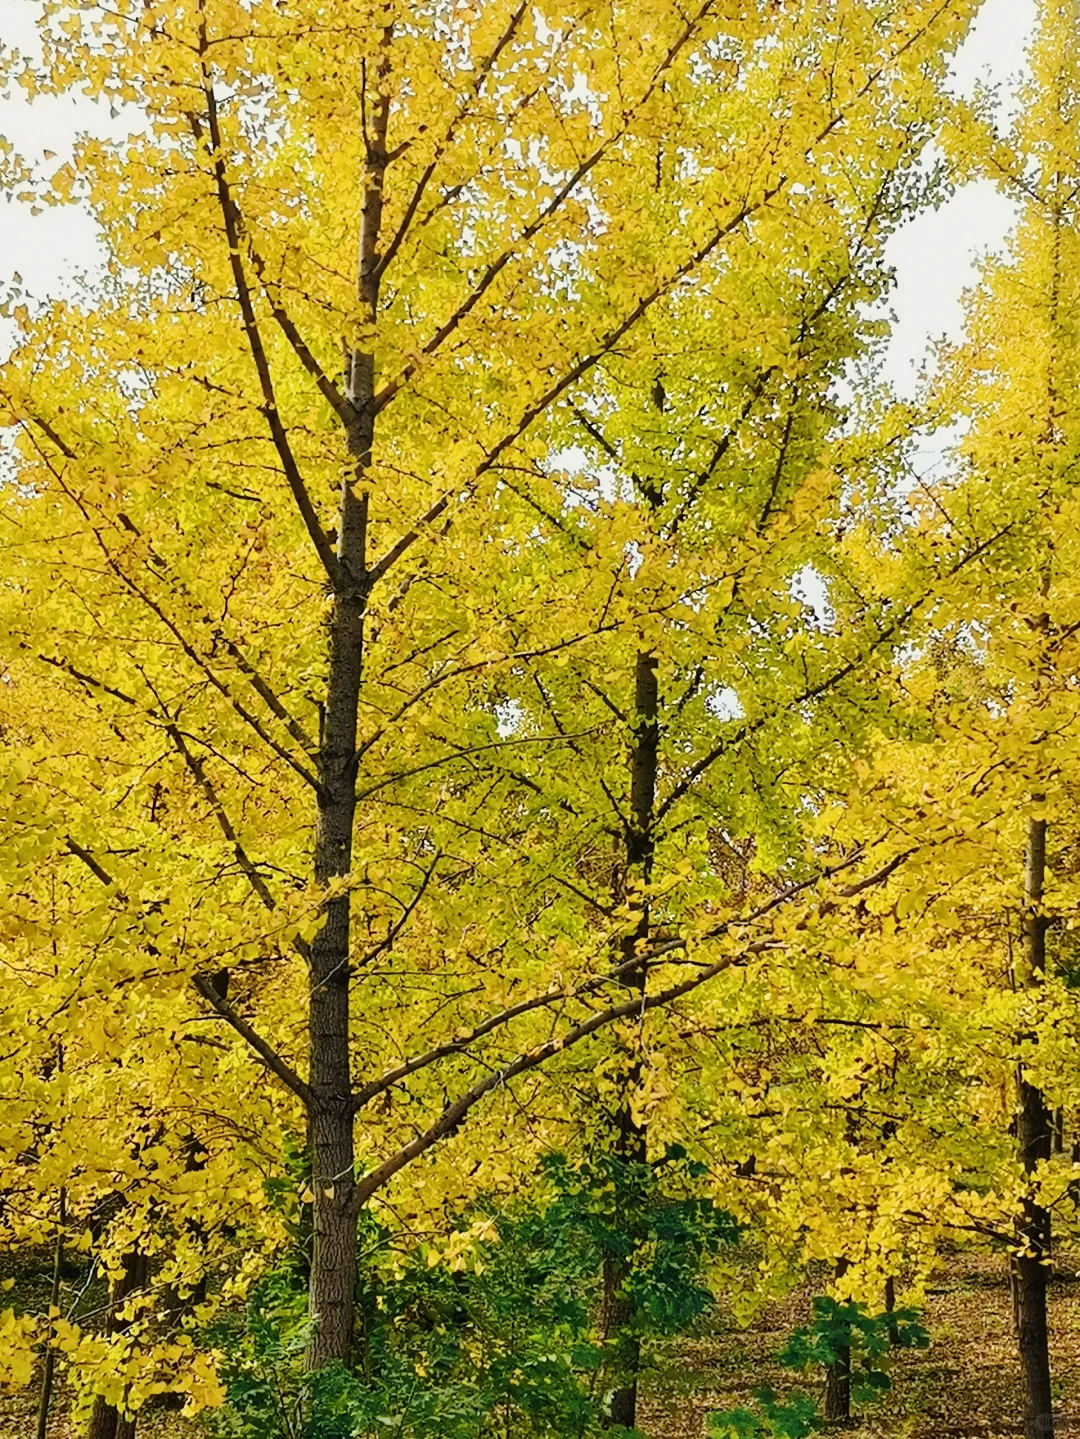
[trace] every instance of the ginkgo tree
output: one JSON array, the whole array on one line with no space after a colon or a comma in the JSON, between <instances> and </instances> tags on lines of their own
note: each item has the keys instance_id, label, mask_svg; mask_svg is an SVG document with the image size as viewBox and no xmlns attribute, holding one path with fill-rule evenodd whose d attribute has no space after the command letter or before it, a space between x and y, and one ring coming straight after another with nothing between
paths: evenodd
<instances>
[{"instance_id":1,"label":"ginkgo tree","mask_svg":"<svg viewBox=\"0 0 1080 1439\"><path fill-rule=\"evenodd\" d=\"M899 479L911 434L911 413L874 394L853 424L834 393L848 366L872 353L883 332L867 308L888 286L881 250L893 227L941 185L915 169L929 130L920 124L897 131L892 155L879 148L861 171L849 163L827 209L812 194L803 208L762 221L721 274L710 277L708 314L694 291L671 302L652 323L653 367L606 362L601 383L565 417L566 450L582 459L569 475L552 474L540 495L570 526L559 564L587 613L590 604L599 620L593 637L572 650L526 657L509 667L503 699L506 734L533 743L530 845L551 899L542 928L584 942L609 933L625 987L648 1003L648 955L708 916L714 933L730 923L754 934L746 910L769 913L753 963L672 1015L627 1020L598 1070L592 1052L565 1076L589 1134L635 1164L699 1133L697 1104L709 1115L740 1061L732 1033L773 1022L777 996L790 985L810 1008L837 936L817 948L785 943L770 914L790 887L810 882L837 859L848 866L896 834L882 823L859 830L837 823L837 799L851 783L851 760L889 721L897 701L896 656L948 580L982 553L954 553L945 568L934 545L900 564L887 488ZM623 1369L637 1369L632 1312L616 1265L608 1276L607 1328L625 1330ZM633 1383L615 1391L612 1414L624 1426L635 1423ZM912 852L906 836L888 855L881 881ZM757 252L772 257L767 279L754 272ZM536 743L552 730L564 744ZM725 1205L742 1204L721 1186Z\"/></svg>"},{"instance_id":2,"label":"ginkgo tree","mask_svg":"<svg viewBox=\"0 0 1080 1439\"><path fill-rule=\"evenodd\" d=\"M647 17L616 4L322 5L202 3L45 8L42 63L7 66L32 91L86 90L138 110L144 128L114 146L89 140L43 187L89 205L101 227L108 263L81 299L18 311L21 339L0 380L16 469L4 491L5 801L10 1000L18 1042L5 1061L12 1231L25 1238L78 1222L119 1286L124 1327L100 1338L57 1321L53 1337L89 1375L102 1434L173 1364L196 1403L215 1397L208 1366L149 1324L155 1289L122 1290L128 1256L161 1254L157 1293L197 1286L197 1251L244 1237L251 1266L280 1232L261 1195L290 1135L304 1133L311 1163L313 1368L350 1357L359 1210L393 1181L422 1205L455 1190L459 1177L408 1167L479 1114L489 1117L468 1182L493 1183L514 1166L510 1142L491 1139L514 1112L515 1081L628 1017L661 1009L774 942L746 927L795 907L808 925L894 871L895 848L847 853L831 899L815 892L834 855L755 892L717 891L715 799L733 764L747 776L737 831L784 823L780 772L820 745L807 711L897 640L930 575L865 605L839 640L817 634L789 587L797 570L822 561L813 522L846 483L840 457L823 453L834 423L829 386L870 337L858 306L883 292L882 238L919 200L908 174L942 116L944 67L977 6L972 3L651 6ZM570 874L614 839L616 877L602 905ZM552 844L573 824L557 878L588 897L576 914L552 904ZM660 921L651 888L697 875ZM755 752L755 738L791 725L789 754ZM724 718L724 694L736 671L742 719Z\"/></svg>"},{"instance_id":3,"label":"ginkgo tree","mask_svg":"<svg viewBox=\"0 0 1080 1439\"><path fill-rule=\"evenodd\" d=\"M1080 17L1074 4L1057 0L1043 7L1023 109L1010 142L989 145L986 164L1020 208L1011 254L985 266L982 285L969 304L968 341L948 358L940 383L948 404L969 419L970 430L959 449L957 475L937 493L939 520L953 532L1007 528L1007 541L947 615L953 642L980 655L975 692L962 696L951 715L949 743L967 765L1001 775L1012 805L1000 825L1011 848L998 864L999 904L1021 918L1008 929L1010 1004L992 987L987 1001L1000 1027L1009 1016L1007 1056L1015 1066L1013 1092L1018 1168L1011 1185L1017 1218L1014 1294L1028 1433L1048 1432L1053 1418L1046 1303L1052 1211L1060 1215L1069 1180L1061 1173L1062 1107L1075 1116L1076 1011L1071 992L1071 945L1066 932L1075 915L1074 837L1077 595L1074 577L1076 418L1073 398L1078 357L1074 313L1079 78L1074 57Z\"/></svg>"},{"instance_id":4,"label":"ginkgo tree","mask_svg":"<svg viewBox=\"0 0 1080 1439\"><path fill-rule=\"evenodd\" d=\"M1077 1013L1073 929L1076 912L1076 566L1074 250L1077 160L1075 43L1080 16L1071 2L1044 5L1020 118L1010 139L987 136L980 159L1018 202L1019 222L1007 256L988 261L968 305L965 343L945 352L928 401L964 431L942 476L915 480L896 500L904 512L891 539L896 562L922 576L930 553L943 580L909 632L910 646L897 659L893 734L880 736L859 759L861 799L850 787L840 789L848 841L868 826L886 825L913 855L857 915L846 956L851 972L831 993L827 1011L841 1031L810 1063L824 1092L845 1111L817 1168L830 1179L809 1200L797 1174L812 1144L808 1134L792 1143L789 1118L755 1151L791 1216L791 1235L809 1208L818 1212L809 1229L834 1243L838 1213L860 1214L866 1230L842 1251L857 1260L841 1287L867 1298L889 1272L889 1246L929 1262L940 1235L976 1236L1010 1250L1026 1434L1053 1430L1047 1303L1052 1226L1074 1226ZM772 1109L794 1074L790 1060L759 1104ZM792 1086L787 1104L813 1114L812 1098ZM795 1022L807 1023L792 996Z\"/></svg>"}]
</instances>

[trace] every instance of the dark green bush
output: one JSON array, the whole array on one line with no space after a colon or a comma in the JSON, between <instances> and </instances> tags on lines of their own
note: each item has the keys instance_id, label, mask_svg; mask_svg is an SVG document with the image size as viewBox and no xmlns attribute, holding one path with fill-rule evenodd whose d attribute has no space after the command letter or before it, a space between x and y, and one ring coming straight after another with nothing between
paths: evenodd
<instances>
[{"instance_id":1,"label":"dark green bush","mask_svg":"<svg viewBox=\"0 0 1080 1439\"><path fill-rule=\"evenodd\" d=\"M891 1348L927 1347L930 1339L915 1309L903 1309L872 1315L859 1303L819 1295L812 1300L812 1323L793 1332L776 1359L780 1366L807 1374L824 1371L837 1362L844 1350L849 1356L852 1399L857 1403L872 1402L888 1390L892 1382L883 1361ZM773 1389L765 1387L755 1391L755 1408L734 1408L710 1416L709 1439L757 1439L763 1435L777 1439L804 1439L822 1425L815 1399L797 1390L781 1401Z\"/></svg>"},{"instance_id":2,"label":"dark green bush","mask_svg":"<svg viewBox=\"0 0 1080 1439\"><path fill-rule=\"evenodd\" d=\"M378 1435L393 1439L576 1439L604 1432L604 1401L620 1377L597 1329L604 1261L616 1258L626 1269L625 1289L634 1300L636 1330L641 1337L679 1333L706 1311L713 1299L701 1273L709 1256L738 1237L732 1218L692 1192L702 1173L675 1149L661 1166L625 1164L607 1155L577 1167L557 1156L545 1162L543 1180L549 1202L501 1209L486 1205L466 1219L490 1221L494 1236L469 1247L466 1265L454 1270L419 1248L405 1248L370 1216L362 1224L355 1364L307 1376L301 1363L307 1337L305 1226L297 1225L295 1250L254 1288L245 1314L218 1326L212 1338L224 1355L228 1403L211 1421L216 1435L236 1439L350 1439Z\"/></svg>"}]
</instances>

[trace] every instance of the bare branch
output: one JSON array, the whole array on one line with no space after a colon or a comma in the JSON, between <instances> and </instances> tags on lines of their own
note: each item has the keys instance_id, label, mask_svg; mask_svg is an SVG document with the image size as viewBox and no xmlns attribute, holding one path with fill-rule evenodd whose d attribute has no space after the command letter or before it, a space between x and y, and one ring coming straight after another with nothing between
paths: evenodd
<instances>
[{"instance_id":1,"label":"bare branch","mask_svg":"<svg viewBox=\"0 0 1080 1439\"><path fill-rule=\"evenodd\" d=\"M540 1066L556 1054L573 1047L584 1039L622 1018L640 1014L669 1003L696 989L709 980L771 946L771 941L761 941L748 947L738 955L728 955L690 978L652 995L638 995L597 1013L544 1043L519 1055L500 1071L487 1075L445 1108L436 1121L359 1181L354 1192L353 1207L358 1210L401 1169L441 1140L453 1134L473 1107L489 1093L522 1074Z\"/></svg>"},{"instance_id":2,"label":"bare branch","mask_svg":"<svg viewBox=\"0 0 1080 1439\"><path fill-rule=\"evenodd\" d=\"M424 872L420 883L400 916L390 929L385 938L359 958L352 967L355 972L372 963L381 954L390 950L405 928L408 922L427 889L442 855L440 850L435 855L431 863Z\"/></svg>"},{"instance_id":3,"label":"bare branch","mask_svg":"<svg viewBox=\"0 0 1080 1439\"><path fill-rule=\"evenodd\" d=\"M166 731L204 795L227 842L232 845L235 858L246 876L251 887L267 909L273 911L276 907L276 903L258 869L243 846L200 759L192 753L183 735L174 723L166 725Z\"/></svg>"},{"instance_id":4,"label":"bare branch","mask_svg":"<svg viewBox=\"0 0 1080 1439\"><path fill-rule=\"evenodd\" d=\"M671 962L670 955L688 946L685 936L654 943L645 954L637 953L602 973L571 987L553 988L520 1001L492 1015L468 1033L417 1055L358 1089L353 1102L357 1111L403 1080L446 1057L465 1053L479 1040L526 1014L559 1003L580 999L608 985L619 982L629 969L647 971ZM857 863L863 856L861 851L799 883L791 885L748 914L722 923L698 938L701 943L720 938L736 929L745 929L812 888L830 880ZM836 909L840 900L852 898L887 879L917 851L911 848L893 857L870 875L839 891L837 898L824 900L813 913L805 915L795 928L804 931L815 918L824 918ZM740 951L747 956L774 947L774 941L765 939ZM698 972L697 983L720 971L713 966ZM638 995L629 1012L639 1009L642 1000Z\"/></svg>"},{"instance_id":5,"label":"bare branch","mask_svg":"<svg viewBox=\"0 0 1080 1439\"><path fill-rule=\"evenodd\" d=\"M502 52L512 39L529 6L529 0L520 0L518 7L512 14L504 30L490 53L477 68L474 78L465 95L465 104L450 120L442 138L435 148L431 159L421 175L407 204L401 221L389 245L377 264L376 279L380 280L392 262L405 239L427 188L442 158L453 139L455 131L469 113L469 107L478 94Z\"/></svg>"},{"instance_id":6,"label":"bare branch","mask_svg":"<svg viewBox=\"0 0 1080 1439\"><path fill-rule=\"evenodd\" d=\"M358 758L364 754L413 707L427 695L451 680L492 668L496 666L541 658L561 651L616 628L614 624L602 624L597 628L538 649L512 652L492 659L481 660L446 670L434 676L425 684L415 691L375 730L360 743L357 753ZM581 731L583 736L594 731ZM493 745L486 745L479 748L488 749ZM419 772L411 769L408 774Z\"/></svg>"},{"instance_id":7,"label":"bare branch","mask_svg":"<svg viewBox=\"0 0 1080 1439\"><path fill-rule=\"evenodd\" d=\"M369 583L373 584L384 575L391 567L432 524L443 514L450 504L451 496L448 492L440 497L418 521L371 568L368 573Z\"/></svg>"},{"instance_id":8,"label":"bare branch","mask_svg":"<svg viewBox=\"0 0 1080 1439\"><path fill-rule=\"evenodd\" d=\"M515 240L488 266L472 291L423 347L420 354L432 356L477 305L504 269L538 233L600 161L608 150L626 134L630 117L646 104L677 57L715 6L716 0L705 0L696 13L686 24L654 71L644 90L634 105L625 112L623 124L600 142L575 169ZM420 361L412 360L405 365L397 377L386 385L375 398L376 408L381 411L416 373Z\"/></svg>"},{"instance_id":9,"label":"bare branch","mask_svg":"<svg viewBox=\"0 0 1080 1439\"><path fill-rule=\"evenodd\" d=\"M309 1087L288 1064L218 992L209 975L194 975L193 983L200 994L211 1006L249 1046L266 1068L297 1096L306 1107L310 1108L315 1100Z\"/></svg>"},{"instance_id":10,"label":"bare branch","mask_svg":"<svg viewBox=\"0 0 1080 1439\"><path fill-rule=\"evenodd\" d=\"M101 883L107 887L111 888L115 886L115 880L98 862L89 851L79 844L72 836L68 835L66 839L67 846L71 854L80 859Z\"/></svg>"},{"instance_id":11,"label":"bare branch","mask_svg":"<svg viewBox=\"0 0 1080 1439\"><path fill-rule=\"evenodd\" d=\"M199 52L208 122L210 149L217 192L229 249L229 261L246 336L258 376L263 402L262 409L287 482L307 531L334 588L338 588L340 581L337 557L316 513L292 451L284 424L278 411L271 370L257 321L240 251L240 215L228 183L216 100L212 79L206 67L207 36L204 18L200 23Z\"/></svg>"},{"instance_id":12,"label":"bare branch","mask_svg":"<svg viewBox=\"0 0 1080 1439\"><path fill-rule=\"evenodd\" d=\"M319 782L315 774L270 735L255 715L250 712L222 681L162 606L123 569L93 522L81 497L70 487L34 440L39 453L65 493L79 509L94 535L109 568L157 617L170 632L187 656L203 673L213 686L267 746L308 784L318 791ZM214 638L222 644L267 706L309 754L315 751L310 738L239 648L217 625L213 632ZM30 418L70 462L78 462L78 457L48 422L35 414ZM151 573L175 590L179 588L185 600L199 604L183 585L178 586L169 574L167 563L159 556L153 556L157 564L148 567ZM137 702L61 664L78 677L132 704ZM128 515L121 512L118 517L125 530L141 537L141 532Z\"/></svg>"},{"instance_id":13,"label":"bare branch","mask_svg":"<svg viewBox=\"0 0 1080 1439\"><path fill-rule=\"evenodd\" d=\"M315 774L269 734L257 717L246 708L220 679L163 608L140 586L115 565L115 571L135 594L147 605L176 639L185 654L203 673L214 687L229 703L238 716L246 722L265 744L301 778L317 792L321 786ZM261 694L261 687L253 684Z\"/></svg>"},{"instance_id":14,"label":"bare branch","mask_svg":"<svg viewBox=\"0 0 1080 1439\"><path fill-rule=\"evenodd\" d=\"M313 1103L312 1092L288 1064L236 1011L218 991L209 975L195 974L192 979L195 989L250 1047L266 1068L293 1092L307 1108ZM108 887L114 887L115 882L86 849L69 836L66 841L71 852L87 865L99 880Z\"/></svg>"},{"instance_id":15,"label":"bare branch","mask_svg":"<svg viewBox=\"0 0 1080 1439\"><path fill-rule=\"evenodd\" d=\"M36 657L48 665L60 669L85 686L102 691L130 706L142 708L136 699L115 687L111 686L65 661L39 652ZM20 641L20 649L30 649L24 641Z\"/></svg>"},{"instance_id":16,"label":"bare branch","mask_svg":"<svg viewBox=\"0 0 1080 1439\"><path fill-rule=\"evenodd\" d=\"M935 588L902 609L891 622L881 628L866 649L815 684L808 687L788 701L786 708L791 709L821 697L854 673L881 647L900 634L916 614L938 592ZM736 732L724 738L691 767L659 806L655 814L658 825L708 769L735 745L741 743L778 716L775 711L739 726ZM964 554L941 576L942 580L952 577L1009 533L1013 527L1011 523Z\"/></svg>"},{"instance_id":17,"label":"bare branch","mask_svg":"<svg viewBox=\"0 0 1080 1439\"><path fill-rule=\"evenodd\" d=\"M346 428L350 428L356 422L356 412L350 401L327 375L302 337L297 326L279 300L277 288L268 278L264 263L249 237L247 247L253 266L261 284L273 317L306 371L315 381L320 392Z\"/></svg>"},{"instance_id":18,"label":"bare branch","mask_svg":"<svg viewBox=\"0 0 1080 1439\"><path fill-rule=\"evenodd\" d=\"M225 647L231 657L270 710L285 726L307 752L313 753L316 747L299 722L289 712L276 694L236 643L218 625L214 630L214 638ZM35 413L30 418L70 462L78 462L78 457L50 423ZM122 515L125 526L136 533L140 533L127 516ZM186 599L194 598L181 586ZM159 560L162 569L167 571L168 567L164 561ZM220 684L212 679L219 691L224 692ZM250 722L250 717L241 710L242 716ZM314 778L305 774L310 781Z\"/></svg>"},{"instance_id":19,"label":"bare branch","mask_svg":"<svg viewBox=\"0 0 1080 1439\"><path fill-rule=\"evenodd\" d=\"M518 424L495 444L478 467L474 480L493 468L502 454L559 398L605 357L660 298L704 262L723 240L778 195L787 185L787 175L782 175L753 202L748 201L667 279L659 283L633 307L624 320L603 336L594 350L579 360L524 412ZM604 141L574 173L531 225L487 270L475 290L426 345L422 353L431 354L458 325L521 246L527 242L595 164L618 133ZM696 479L693 491L674 520L677 529L693 499L715 469L776 368L772 366L760 374L738 422L719 443L710 465ZM422 534L422 527L440 516L450 504L449 494L440 498L424 518L397 543L375 569L381 574ZM707 0L668 53L646 90L646 99L681 48L712 7L712 0ZM418 362L411 362L375 396L375 407L382 409L415 374ZM840 111L814 137L813 145L822 142L850 111ZM884 65L870 75L855 95L853 104L868 92L888 67ZM612 448L579 409L576 414L610 456ZM905 41L891 59L896 61L919 38L916 34ZM923 34L936 16L918 33ZM943 11L952 0L944 0Z\"/></svg>"},{"instance_id":20,"label":"bare branch","mask_svg":"<svg viewBox=\"0 0 1080 1439\"><path fill-rule=\"evenodd\" d=\"M550 744L567 743L595 732L594 728L571 735L544 735L527 737L515 740L510 739L459 749L432 761L385 776L358 793L357 803L391 785L451 762L471 758L478 754L536 744Z\"/></svg>"},{"instance_id":21,"label":"bare branch","mask_svg":"<svg viewBox=\"0 0 1080 1439\"><path fill-rule=\"evenodd\" d=\"M669 527L669 534L673 537L695 503L702 489L711 478L758 401L764 393L769 380L776 370L776 366L770 366L759 373L736 420L714 445L713 454L707 466L695 476L689 493L682 502Z\"/></svg>"},{"instance_id":22,"label":"bare branch","mask_svg":"<svg viewBox=\"0 0 1080 1439\"><path fill-rule=\"evenodd\" d=\"M237 645L218 628L214 633L215 639L224 644L230 656L248 679L252 687L275 716L284 724L288 731L307 753L316 753L316 745L299 721L289 711L277 695L254 667ZM311 782L315 778L305 773L304 777Z\"/></svg>"},{"instance_id":23,"label":"bare branch","mask_svg":"<svg viewBox=\"0 0 1080 1439\"><path fill-rule=\"evenodd\" d=\"M796 409L799 399L799 390L796 384L788 411L768 495L757 522L757 531L761 533L772 512L780 486L794 429Z\"/></svg>"},{"instance_id":24,"label":"bare branch","mask_svg":"<svg viewBox=\"0 0 1080 1439\"><path fill-rule=\"evenodd\" d=\"M737 954L728 954L698 970L695 974L653 994L638 994L594 1014L538 1046L518 1054L505 1068L485 1076L444 1108L438 1119L360 1180L353 1195L352 1206L358 1211L377 1191L412 1160L455 1132L471 1109L488 1094L622 1018L641 1015L690 994L720 974L747 962L751 957L779 947L777 940L763 939L743 947ZM909 855L900 855L841 893L849 898L890 877ZM521 1002L533 1009L557 996L549 996ZM642 963L642 956L635 956L622 967ZM685 940L670 941L670 949L685 946ZM499 1015L488 1022L488 1033L498 1020L505 1023ZM650 961L656 963L660 956L654 952Z\"/></svg>"},{"instance_id":25,"label":"bare branch","mask_svg":"<svg viewBox=\"0 0 1080 1439\"><path fill-rule=\"evenodd\" d=\"M538 417L610 352L658 300L670 292L679 282L698 268L719 245L753 213L764 206L779 193L786 181L783 177L764 193L754 205L746 204L673 272L638 301L621 322L600 339L595 349L581 358L526 409L516 426L505 434L488 453L476 472L477 478L495 466L502 453L522 435Z\"/></svg>"}]
</instances>

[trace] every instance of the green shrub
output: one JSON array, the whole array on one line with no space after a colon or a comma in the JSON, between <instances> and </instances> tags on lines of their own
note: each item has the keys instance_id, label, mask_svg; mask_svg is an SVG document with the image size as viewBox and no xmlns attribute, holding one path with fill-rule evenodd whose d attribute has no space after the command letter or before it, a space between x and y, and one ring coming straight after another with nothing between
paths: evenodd
<instances>
[{"instance_id":1,"label":"green shrub","mask_svg":"<svg viewBox=\"0 0 1080 1439\"><path fill-rule=\"evenodd\" d=\"M306 1313L306 1253L303 1222L296 1223L297 1244L285 1261L254 1288L244 1316L219 1326L211 1337L223 1355L228 1404L211 1420L214 1434L229 1439L345 1439L379 1435L394 1439L506 1439L582 1439L604 1432L604 1399L619 1377L596 1326L605 1260L623 1260L639 1336L679 1333L707 1310L713 1299L701 1276L707 1257L738 1237L731 1217L691 1192L702 1173L675 1149L662 1166L628 1165L606 1155L578 1167L556 1155L543 1166L548 1203L503 1209L485 1206L468 1218L489 1220L493 1236L468 1246L464 1267L452 1268L422 1247L402 1251L390 1232L366 1216L361 1231L355 1364L305 1375L302 1361L311 1326Z\"/></svg>"},{"instance_id":2,"label":"green shrub","mask_svg":"<svg viewBox=\"0 0 1080 1439\"><path fill-rule=\"evenodd\" d=\"M828 1370L846 1350L849 1356L852 1399L858 1403L872 1402L888 1390L892 1381L883 1362L890 1349L928 1346L929 1337L916 1310L905 1308L871 1316L861 1304L820 1295L812 1300L812 1323L792 1332L776 1360L783 1367L807 1374ZM737 1408L713 1414L709 1422L709 1439L756 1439L762 1435L776 1439L804 1439L822 1425L815 1399L796 1389L782 1402L771 1388L755 1390L755 1408Z\"/></svg>"}]
</instances>

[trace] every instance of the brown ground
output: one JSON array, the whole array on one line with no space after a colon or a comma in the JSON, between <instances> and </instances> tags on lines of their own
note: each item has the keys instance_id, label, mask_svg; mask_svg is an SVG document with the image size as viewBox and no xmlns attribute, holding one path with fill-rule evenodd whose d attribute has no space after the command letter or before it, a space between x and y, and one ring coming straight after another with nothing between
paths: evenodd
<instances>
[{"instance_id":1,"label":"brown ground","mask_svg":"<svg viewBox=\"0 0 1080 1439\"><path fill-rule=\"evenodd\" d=\"M901 1354L894 1370L892 1391L844 1434L850 1439L994 1439L1022 1434L1017 1362L1004 1257L960 1255L944 1261L923 1313L932 1348ZM645 1385L639 1427L652 1439L703 1439L708 1412L752 1402L752 1390L768 1382L783 1394L793 1380L772 1361L791 1330L808 1319L809 1288L765 1309L748 1330L740 1330L721 1314L705 1338L673 1340ZM1080 1278L1069 1273L1054 1282L1051 1292L1052 1361L1059 1414L1072 1419L1057 1432L1080 1434ZM0 1399L0 1439L34 1439L36 1424L32 1394ZM197 1439L198 1427L171 1414L147 1414L140 1419L139 1439ZM63 1413L67 1397L61 1391L48 1439L75 1439Z\"/></svg>"},{"instance_id":2,"label":"brown ground","mask_svg":"<svg viewBox=\"0 0 1080 1439\"><path fill-rule=\"evenodd\" d=\"M902 1351L893 1370L893 1388L876 1406L865 1409L845 1439L969 1439L1023 1434L1019 1374L1004 1256L954 1255L943 1263L924 1308L923 1322L932 1337L929 1351ZM648 1396L639 1423L650 1439L702 1439L708 1412L751 1404L753 1390L769 1383L781 1394L792 1385L792 1376L771 1362L791 1330L808 1319L809 1289L764 1310L749 1330L739 1330L721 1317L710 1336L694 1342L680 1340L660 1384ZM1056 1395L1055 1411L1073 1422L1058 1425L1059 1433L1080 1432L1080 1278L1069 1273L1053 1282L1050 1301L1051 1359Z\"/></svg>"}]
</instances>

